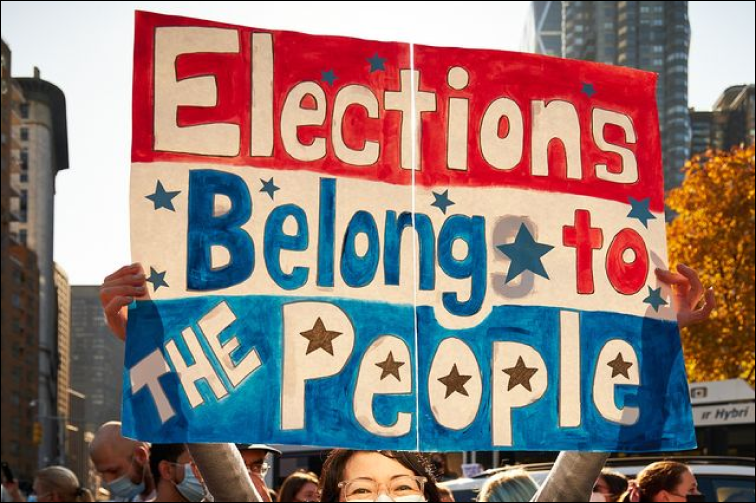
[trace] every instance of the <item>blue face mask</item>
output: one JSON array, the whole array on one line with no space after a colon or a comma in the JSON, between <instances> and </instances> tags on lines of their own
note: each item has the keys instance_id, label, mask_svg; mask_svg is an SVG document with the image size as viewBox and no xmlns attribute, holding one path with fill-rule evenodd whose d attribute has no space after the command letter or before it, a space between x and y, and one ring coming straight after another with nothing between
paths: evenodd
<instances>
[{"instance_id":1,"label":"blue face mask","mask_svg":"<svg viewBox=\"0 0 756 503\"><path fill-rule=\"evenodd\" d=\"M107 489L110 491L112 497L129 501L138 495L145 491L145 486L144 479L140 484L136 484L131 481L127 473L111 482L106 484Z\"/></svg>"},{"instance_id":2,"label":"blue face mask","mask_svg":"<svg viewBox=\"0 0 756 503\"><path fill-rule=\"evenodd\" d=\"M195 475L190 464L184 464L184 477L182 481L175 485L179 493L189 502L200 502L206 497L206 491L204 486Z\"/></svg>"}]
</instances>

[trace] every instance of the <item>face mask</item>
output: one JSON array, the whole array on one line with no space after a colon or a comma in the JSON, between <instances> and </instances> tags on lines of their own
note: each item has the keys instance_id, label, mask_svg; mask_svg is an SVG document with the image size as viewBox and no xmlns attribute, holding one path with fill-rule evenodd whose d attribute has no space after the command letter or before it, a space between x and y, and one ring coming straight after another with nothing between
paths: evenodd
<instances>
[{"instance_id":1,"label":"face mask","mask_svg":"<svg viewBox=\"0 0 756 503\"><path fill-rule=\"evenodd\" d=\"M606 502L607 500L605 495L601 493L597 492L593 492L590 499L590 502Z\"/></svg>"},{"instance_id":2,"label":"face mask","mask_svg":"<svg viewBox=\"0 0 756 503\"><path fill-rule=\"evenodd\" d=\"M408 496L398 497L397 499L393 499L388 495L382 492L374 502L403 502L410 503L419 502L423 502L428 501L424 497L419 495L417 496Z\"/></svg>"},{"instance_id":3,"label":"face mask","mask_svg":"<svg viewBox=\"0 0 756 503\"><path fill-rule=\"evenodd\" d=\"M686 497L686 501L689 502L706 502L706 496L702 494L699 494L695 495L687 495Z\"/></svg>"},{"instance_id":4,"label":"face mask","mask_svg":"<svg viewBox=\"0 0 756 503\"><path fill-rule=\"evenodd\" d=\"M109 490L113 498L122 499L129 501L133 499L136 496L142 493L145 489L144 479L139 485L132 482L127 474L122 476L111 482L106 484L107 489Z\"/></svg>"},{"instance_id":5,"label":"face mask","mask_svg":"<svg viewBox=\"0 0 756 503\"><path fill-rule=\"evenodd\" d=\"M195 475L190 464L184 464L184 477L181 482L175 485L177 490L184 498L190 502L201 502L205 497L206 493L205 488L203 485Z\"/></svg>"}]
</instances>

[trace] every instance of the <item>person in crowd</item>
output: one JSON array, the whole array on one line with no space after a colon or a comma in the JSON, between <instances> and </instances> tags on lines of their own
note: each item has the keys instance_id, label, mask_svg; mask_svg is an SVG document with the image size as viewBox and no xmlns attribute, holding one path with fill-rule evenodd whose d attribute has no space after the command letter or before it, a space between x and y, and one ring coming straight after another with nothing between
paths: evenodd
<instances>
[{"instance_id":1,"label":"person in crowd","mask_svg":"<svg viewBox=\"0 0 756 503\"><path fill-rule=\"evenodd\" d=\"M268 460L270 454L279 455L280 457L281 452L273 447L263 444L237 444L236 446L242 457L247 470L256 489L263 498L263 501L275 501L270 494L270 490L267 486L265 479L270 467Z\"/></svg>"},{"instance_id":2,"label":"person in crowd","mask_svg":"<svg viewBox=\"0 0 756 503\"><path fill-rule=\"evenodd\" d=\"M533 479L526 471L519 469L512 469L497 474L489 478L482 487L478 497L477 501L482 502L527 502L531 500L538 490L538 486Z\"/></svg>"},{"instance_id":3,"label":"person in crowd","mask_svg":"<svg viewBox=\"0 0 756 503\"><path fill-rule=\"evenodd\" d=\"M156 487L149 466L149 459L150 447L147 443L134 441L123 437L121 433L121 423L114 421L103 424L96 433L89 449L90 457L96 469L102 478L104 485L115 501L147 502L155 501L156 495Z\"/></svg>"},{"instance_id":4,"label":"person in crowd","mask_svg":"<svg viewBox=\"0 0 756 503\"><path fill-rule=\"evenodd\" d=\"M455 503L455 498L453 492L447 487L443 485L439 485L437 486L439 493L440 497L439 501L446 503Z\"/></svg>"},{"instance_id":5,"label":"person in crowd","mask_svg":"<svg viewBox=\"0 0 756 503\"><path fill-rule=\"evenodd\" d=\"M198 475L186 445L181 443L172 444L152 444L150 452L150 470L156 485L157 494L156 501L165 502L199 502L207 500L207 491Z\"/></svg>"},{"instance_id":6,"label":"person in crowd","mask_svg":"<svg viewBox=\"0 0 756 503\"><path fill-rule=\"evenodd\" d=\"M626 476L616 471L606 468L603 469L594 486L591 501L596 502L617 502L628 489L628 480Z\"/></svg>"},{"instance_id":7,"label":"person in crowd","mask_svg":"<svg viewBox=\"0 0 756 503\"><path fill-rule=\"evenodd\" d=\"M382 451L363 451L335 449L329 455L324 464L320 484L321 502L332 502L399 501L406 502L439 501L440 497L431 466L424 455L414 452Z\"/></svg>"},{"instance_id":8,"label":"person in crowd","mask_svg":"<svg viewBox=\"0 0 756 503\"><path fill-rule=\"evenodd\" d=\"M34 491L38 502L93 502L94 498L88 489L82 488L76 475L70 470L62 466L51 466L41 470L36 474L33 485Z\"/></svg>"},{"instance_id":9,"label":"person in crowd","mask_svg":"<svg viewBox=\"0 0 756 503\"><path fill-rule=\"evenodd\" d=\"M319 501L319 479L315 473L303 471L297 471L288 476L281 486L276 502L308 502Z\"/></svg>"},{"instance_id":10,"label":"person in crowd","mask_svg":"<svg viewBox=\"0 0 756 503\"><path fill-rule=\"evenodd\" d=\"M691 501L695 502L706 501L705 497L699 492L695 476L687 465L671 461L661 461L652 464L643 469L635 481L630 482L628 492L622 497L622 501L637 502L682 502Z\"/></svg>"}]
</instances>

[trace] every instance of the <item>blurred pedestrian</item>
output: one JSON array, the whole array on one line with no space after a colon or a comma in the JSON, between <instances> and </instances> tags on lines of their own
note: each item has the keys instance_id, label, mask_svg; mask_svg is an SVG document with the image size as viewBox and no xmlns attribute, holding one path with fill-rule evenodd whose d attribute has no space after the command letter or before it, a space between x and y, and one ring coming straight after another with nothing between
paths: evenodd
<instances>
[{"instance_id":1,"label":"blurred pedestrian","mask_svg":"<svg viewBox=\"0 0 756 503\"><path fill-rule=\"evenodd\" d=\"M81 487L77 477L72 471L67 468L60 466L52 466L38 471L33 484L34 491L38 502L93 502L94 498L89 490Z\"/></svg>"},{"instance_id":2,"label":"blurred pedestrian","mask_svg":"<svg viewBox=\"0 0 756 503\"><path fill-rule=\"evenodd\" d=\"M538 490L538 486L532 478L526 471L519 469L511 469L492 476L485 482L478 496L477 502L527 502L531 500Z\"/></svg>"},{"instance_id":3,"label":"blurred pedestrian","mask_svg":"<svg viewBox=\"0 0 756 503\"><path fill-rule=\"evenodd\" d=\"M281 486L277 500L279 502L308 502L319 501L319 479L313 472L297 471L288 476Z\"/></svg>"},{"instance_id":4,"label":"blurred pedestrian","mask_svg":"<svg viewBox=\"0 0 756 503\"><path fill-rule=\"evenodd\" d=\"M626 476L618 472L606 468L603 469L594 486L591 502L617 502L628 489L628 480Z\"/></svg>"},{"instance_id":5,"label":"blurred pedestrian","mask_svg":"<svg viewBox=\"0 0 756 503\"><path fill-rule=\"evenodd\" d=\"M647 466L630 485L628 491L623 497L621 501L632 502L683 502L690 501L697 502L706 501L704 496L699 492L696 479L689 467L681 463L669 461L660 461Z\"/></svg>"}]
</instances>

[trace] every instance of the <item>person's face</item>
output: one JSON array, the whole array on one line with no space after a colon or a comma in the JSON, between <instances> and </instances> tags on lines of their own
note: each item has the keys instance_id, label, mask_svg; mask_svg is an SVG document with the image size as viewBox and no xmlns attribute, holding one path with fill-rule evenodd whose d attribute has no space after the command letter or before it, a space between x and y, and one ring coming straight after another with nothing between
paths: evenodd
<instances>
[{"instance_id":1,"label":"person's face","mask_svg":"<svg viewBox=\"0 0 756 503\"><path fill-rule=\"evenodd\" d=\"M263 450L244 450L240 452L252 481L261 497L264 501L270 501L268 489L264 479L267 469L267 458L268 452Z\"/></svg>"},{"instance_id":2,"label":"person's face","mask_svg":"<svg viewBox=\"0 0 756 503\"><path fill-rule=\"evenodd\" d=\"M688 495L700 495L695 477L690 471L685 471L681 477L681 481L676 488L672 492L662 491L657 496L656 501L671 502L685 502Z\"/></svg>"},{"instance_id":3,"label":"person's face","mask_svg":"<svg viewBox=\"0 0 756 503\"><path fill-rule=\"evenodd\" d=\"M110 483L119 478L125 475L135 484L140 484L143 480L148 456L146 450L143 446L137 446L131 454L125 453L119 453L113 450L105 450L92 457L95 468L99 473L105 483Z\"/></svg>"},{"instance_id":4,"label":"person's face","mask_svg":"<svg viewBox=\"0 0 756 503\"><path fill-rule=\"evenodd\" d=\"M184 480L185 474L185 465L190 464L196 476L198 472L192 463L192 459L188 451L184 451L177 459L175 463L165 462L165 472L161 471L161 476L166 480L170 480L176 485L180 484Z\"/></svg>"},{"instance_id":5,"label":"person's face","mask_svg":"<svg viewBox=\"0 0 756 503\"><path fill-rule=\"evenodd\" d=\"M397 461L376 452L358 452L351 456L347 462L344 469L341 482L345 484L340 490L340 501L372 501L378 498L391 497L391 488L397 489L395 499L400 493L410 498L412 492L417 493L419 488L419 497L425 499L419 486L412 482L405 486L403 481L409 481L418 475ZM373 493L369 492L371 487L377 490ZM407 499L407 501L416 501L419 499ZM403 483L399 488L397 482Z\"/></svg>"},{"instance_id":6,"label":"person's face","mask_svg":"<svg viewBox=\"0 0 756 503\"><path fill-rule=\"evenodd\" d=\"M295 502L307 502L318 501L318 486L313 483L309 482L303 486L295 496L294 499Z\"/></svg>"},{"instance_id":7,"label":"person's face","mask_svg":"<svg viewBox=\"0 0 756 503\"><path fill-rule=\"evenodd\" d=\"M609 497L613 496L611 490L603 477L600 476L597 480L594 486L593 491L595 493L599 493L605 496Z\"/></svg>"}]
</instances>

